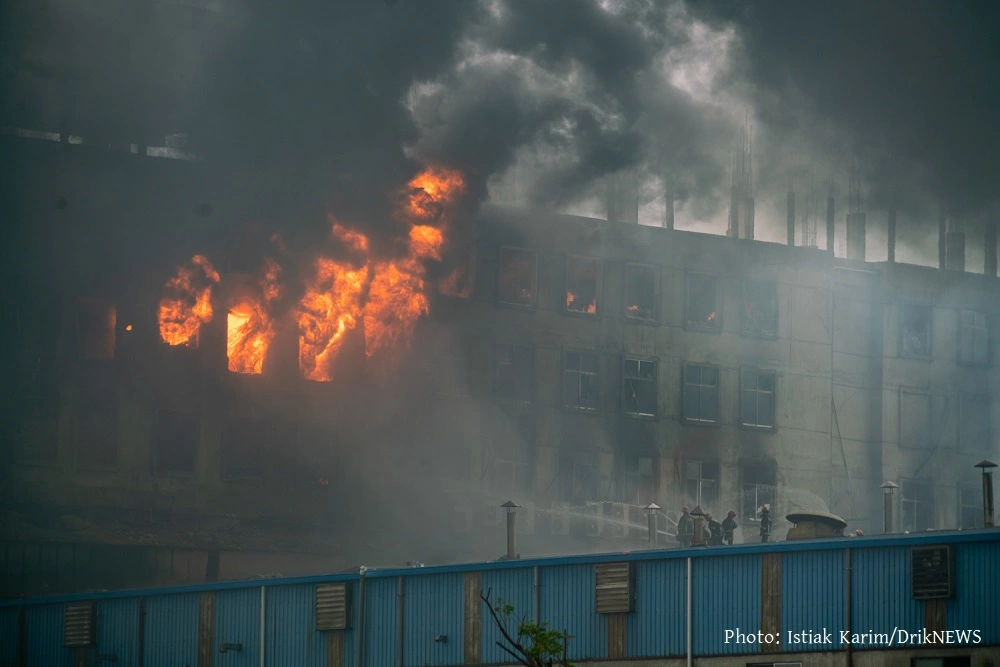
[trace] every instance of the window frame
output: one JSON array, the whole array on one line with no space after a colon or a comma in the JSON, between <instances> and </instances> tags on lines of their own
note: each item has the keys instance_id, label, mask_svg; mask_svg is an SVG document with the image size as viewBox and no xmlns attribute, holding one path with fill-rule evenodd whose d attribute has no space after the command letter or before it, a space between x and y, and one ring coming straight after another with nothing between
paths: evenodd
<instances>
[{"instance_id":1,"label":"window frame","mask_svg":"<svg viewBox=\"0 0 1000 667\"><path fill-rule=\"evenodd\" d=\"M993 344L990 336L992 327L992 323L989 313L971 308L959 308L957 314L956 347L956 360L959 365L970 367L988 368L992 366L993 356ZM962 334L964 330L983 331L986 339L986 358L982 361L962 358ZM972 313L976 316L983 316L983 325L982 330L974 324L970 327L963 325L962 318L965 313Z\"/></svg>"},{"instance_id":2,"label":"window frame","mask_svg":"<svg viewBox=\"0 0 1000 667\"><path fill-rule=\"evenodd\" d=\"M561 405L565 410L589 414L594 414L600 412L601 398L600 384L601 380L601 355L595 350L581 350L573 348L563 349L562 358L561 389ZM570 404L567 399L569 390L568 377L570 373L576 374L579 382L579 376L590 373L580 370L571 370L566 366L570 355L592 355L596 363L596 369L593 373L596 394L594 407L587 407L577 404ZM577 394L579 391L579 384L577 384Z\"/></svg>"},{"instance_id":3,"label":"window frame","mask_svg":"<svg viewBox=\"0 0 1000 667\"><path fill-rule=\"evenodd\" d=\"M722 411L721 400L721 368L715 364L691 362L685 362L682 371L682 395L681 412L682 420L685 424L710 427L717 427L721 425L721 415ZM687 411L687 395L689 384L689 372L691 368L709 369L716 370L716 382L715 387L717 412L714 420L695 419L688 416ZM710 385L699 384L694 386L705 387Z\"/></svg>"},{"instance_id":4,"label":"window frame","mask_svg":"<svg viewBox=\"0 0 1000 667\"><path fill-rule=\"evenodd\" d=\"M739 382L739 413L740 427L744 429L759 431L772 432L776 431L777 375L776 370L765 369L749 366L739 368L740 377ZM747 423L743 411L743 400L745 391L753 391L757 396L757 412L759 420L759 394L769 393L771 397L770 425L755 424ZM745 385L745 374L748 370L754 372L757 378L758 389L748 390ZM772 382L772 388L769 392L759 389L759 379L760 375L770 375Z\"/></svg>"},{"instance_id":5,"label":"window frame","mask_svg":"<svg viewBox=\"0 0 1000 667\"><path fill-rule=\"evenodd\" d=\"M623 464L618 473L619 478L618 502L641 506L654 501L658 494L657 473L657 457L653 455L627 455L623 457ZM650 471L648 475L648 501L642 496L644 475L641 469L643 461L649 461ZM634 495L626 496L626 490L634 490Z\"/></svg>"},{"instance_id":6,"label":"window frame","mask_svg":"<svg viewBox=\"0 0 1000 667\"><path fill-rule=\"evenodd\" d=\"M622 309L625 319L640 322L655 323L659 321L659 273L660 267L656 265L632 262L623 262L623 285L622 294L623 304ZM628 313L629 289L629 271L630 267L644 269L648 269L652 275L652 300L650 317L633 316Z\"/></svg>"},{"instance_id":7,"label":"window frame","mask_svg":"<svg viewBox=\"0 0 1000 667\"><path fill-rule=\"evenodd\" d=\"M958 529L965 530L981 528L983 520L982 495L982 486L981 482L969 481L963 481L958 483L957 491L958 495L957 501L958 515ZM974 505L966 505L963 501L963 491L972 490L977 499ZM972 508L975 516L976 517L971 526L964 525L964 514L968 508Z\"/></svg>"},{"instance_id":8,"label":"window frame","mask_svg":"<svg viewBox=\"0 0 1000 667\"><path fill-rule=\"evenodd\" d=\"M741 522L758 523L757 510L764 503L776 504L777 487L776 483L777 479L776 468L770 463L740 462L739 469L741 494L740 505ZM754 486L754 495L756 499L751 507L747 504L748 486ZM760 489L761 485L771 487L769 497L762 499ZM749 477L769 479L771 482L748 481Z\"/></svg>"},{"instance_id":9,"label":"window frame","mask_svg":"<svg viewBox=\"0 0 1000 667\"><path fill-rule=\"evenodd\" d=\"M958 403L958 421L957 448L960 453L986 453L992 451L994 435L993 430L993 402L991 394L966 392L959 394ZM966 446L963 427L966 423L965 413L967 401L984 398L986 405L986 443L978 447Z\"/></svg>"},{"instance_id":10,"label":"window frame","mask_svg":"<svg viewBox=\"0 0 1000 667\"><path fill-rule=\"evenodd\" d=\"M153 468L154 474L158 476L192 478L196 477L199 472L199 463L198 459L201 446L203 422L201 413L171 408L158 408L154 416L153 427L152 448ZM161 413L170 413L193 416L195 441L193 447L191 470L165 469L162 464L162 458L159 449L161 442L156 436L160 422Z\"/></svg>"},{"instance_id":11,"label":"window frame","mask_svg":"<svg viewBox=\"0 0 1000 667\"><path fill-rule=\"evenodd\" d=\"M660 365L659 358L626 353L621 356L620 407L623 415L634 418L655 419L659 418L660 411L659 400L659 379ZM627 379L643 380L643 378L627 378L626 373L626 366L629 361L639 362L639 371L641 372L642 364L653 363L653 407L655 412L651 414L626 410L625 383Z\"/></svg>"},{"instance_id":12,"label":"window frame","mask_svg":"<svg viewBox=\"0 0 1000 667\"><path fill-rule=\"evenodd\" d=\"M538 251L519 246L503 244L500 248L497 287L497 301L499 306L530 310L537 309L539 301L538 292L538 283L539 255ZM532 259L531 278L532 297L530 303L523 303L505 300L503 292L504 262L504 255L505 251L512 251L528 253Z\"/></svg>"},{"instance_id":13,"label":"window frame","mask_svg":"<svg viewBox=\"0 0 1000 667\"><path fill-rule=\"evenodd\" d=\"M740 327L740 335L747 338L753 338L767 340L773 340L778 338L779 319L780 315L778 299L778 285L776 282L760 281L749 281L743 284L741 308ZM774 329L773 333L756 333L747 331L747 324L748 318L747 314L748 292L753 287L764 287L769 288L773 291L774 303Z\"/></svg>"},{"instance_id":14,"label":"window frame","mask_svg":"<svg viewBox=\"0 0 1000 667\"><path fill-rule=\"evenodd\" d=\"M686 330L710 333L721 333L723 328L721 310L721 280L719 274L693 271L688 271L685 276L684 299L684 326ZM692 320L691 290L693 281L700 279L711 279L714 284L714 310L715 316L712 320L713 324L705 324Z\"/></svg>"},{"instance_id":15,"label":"window frame","mask_svg":"<svg viewBox=\"0 0 1000 667\"><path fill-rule=\"evenodd\" d=\"M714 506L719 502L721 490L721 465L718 460L696 459L684 460L683 487L682 491L685 502L693 503L692 510L694 505L701 506L703 510L719 512L722 512ZM711 481L714 485L714 496L706 501L701 487L704 481ZM688 485L689 481L695 481L698 486L697 496L701 496L701 500L688 496ZM699 477L693 479L689 477L689 466L695 463L699 464ZM715 477L705 477L705 465L714 466Z\"/></svg>"},{"instance_id":16,"label":"window frame","mask_svg":"<svg viewBox=\"0 0 1000 667\"><path fill-rule=\"evenodd\" d=\"M493 391L494 398L498 400L526 404L533 403L535 399L536 387L535 365L536 359L536 351L534 346L515 343L495 342L493 350L492 369ZM526 397L507 396L500 393L500 351L505 348L511 350L520 349L526 351L529 362L529 379Z\"/></svg>"},{"instance_id":17,"label":"window frame","mask_svg":"<svg viewBox=\"0 0 1000 667\"><path fill-rule=\"evenodd\" d=\"M601 258L591 256L572 254L567 254L565 258L564 267L564 296L563 312L569 315L580 316L588 318L596 318L602 316L603 304L603 262ZM595 293L595 309L593 313L569 308L567 301L569 292L570 282L569 278L570 268L570 263L574 260L581 260L587 262L592 262L596 264Z\"/></svg>"},{"instance_id":18,"label":"window frame","mask_svg":"<svg viewBox=\"0 0 1000 667\"><path fill-rule=\"evenodd\" d=\"M902 358L913 359L929 360L933 358L934 348L933 332L934 324L934 309L933 305L905 301L900 303L898 333L898 356ZM904 328L906 325L907 315L911 309L919 309L926 310L928 314L927 325L927 349L925 353L920 353L906 352L904 344Z\"/></svg>"},{"instance_id":19,"label":"window frame","mask_svg":"<svg viewBox=\"0 0 1000 667\"><path fill-rule=\"evenodd\" d=\"M900 530L914 532L923 532L936 528L934 519L936 510L933 479L901 478L900 483ZM930 508L930 518L927 522L927 527L920 529L918 522L911 525L905 524L906 514L906 507L907 503L915 505L914 511L918 511L920 504L927 504ZM926 503L915 495L907 498L907 491L915 486L929 489L927 496L930 503Z\"/></svg>"}]
</instances>

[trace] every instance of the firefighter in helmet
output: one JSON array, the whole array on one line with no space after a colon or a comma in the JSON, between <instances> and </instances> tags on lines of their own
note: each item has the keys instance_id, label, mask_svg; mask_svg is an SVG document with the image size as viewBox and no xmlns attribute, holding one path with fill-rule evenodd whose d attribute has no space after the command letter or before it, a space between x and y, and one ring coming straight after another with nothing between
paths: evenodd
<instances>
[{"instance_id":1,"label":"firefighter in helmet","mask_svg":"<svg viewBox=\"0 0 1000 667\"><path fill-rule=\"evenodd\" d=\"M772 525L772 521L770 515L770 509L769 504L765 504L761 507L760 514L760 530L761 542L764 543L768 542Z\"/></svg>"},{"instance_id":2,"label":"firefighter in helmet","mask_svg":"<svg viewBox=\"0 0 1000 667\"><path fill-rule=\"evenodd\" d=\"M690 514L690 509L687 505L682 508L682 514L677 523L677 539L683 549L691 546L694 529L693 520Z\"/></svg>"},{"instance_id":3,"label":"firefighter in helmet","mask_svg":"<svg viewBox=\"0 0 1000 667\"><path fill-rule=\"evenodd\" d=\"M735 519L736 515L735 511L730 510L720 526L722 526L723 536L728 545L732 545L734 541L734 533L737 526L737 523Z\"/></svg>"}]
</instances>

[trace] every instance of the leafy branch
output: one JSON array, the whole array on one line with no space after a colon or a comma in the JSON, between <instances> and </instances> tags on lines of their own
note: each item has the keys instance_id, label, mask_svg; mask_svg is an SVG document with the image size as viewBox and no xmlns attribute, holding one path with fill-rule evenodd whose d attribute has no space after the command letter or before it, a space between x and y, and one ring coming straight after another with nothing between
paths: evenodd
<instances>
[{"instance_id":1,"label":"leafy branch","mask_svg":"<svg viewBox=\"0 0 1000 667\"><path fill-rule=\"evenodd\" d=\"M513 606L499 597L495 604L490 600L492 588L485 593L480 592L480 597L486 604L494 622L502 636L502 640L497 640L495 644L525 667L575 667L567 659L569 638L573 637L565 631L560 632L549 628L547 623L530 621L525 615L515 620Z\"/></svg>"}]
</instances>

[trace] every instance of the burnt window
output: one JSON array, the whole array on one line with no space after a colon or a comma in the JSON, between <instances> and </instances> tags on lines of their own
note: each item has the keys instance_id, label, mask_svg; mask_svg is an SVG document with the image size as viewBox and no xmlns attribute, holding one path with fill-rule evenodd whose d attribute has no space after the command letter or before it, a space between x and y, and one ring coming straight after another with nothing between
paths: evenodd
<instances>
[{"instance_id":1,"label":"burnt window","mask_svg":"<svg viewBox=\"0 0 1000 667\"><path fill-rule=\"evenodd\" d=\"M537 264L537 256L535 252L519 248L503 247L501 253L499 288L499 299L501 303L524 306L532 306L536 304Z\"/></svg>"},{"instance_id":2,"label":"burnt window","mask_svg":"<svg viewBox=\"0 0 1000 667\"><path fill-rule=\"evenodd\" d=\"M627 457L622 466L618 501L625 503L644 506L653 501L655 494L654 459L650 457Z\"/></svg>"},{"instance_id":3,"label":"burnt window","mask_svg":"<svg viewBox=\"0 0 1000 667\"><path fill-rule=\"evenodd\" d=\"M688 460L685 465L685 476L684 485L685 501L692 509L696 506L700 506L704 511L709 511L713 508L717 498L719 475L719 463L694 460Z\"/></svg>"},{"instance_id":4,"label":"burnt window","mask_svg":"<svg viewBox=\"0 0 1000 667\"><path fill-rule=\"evenodd\" d=\"M971 310L961 310L959 314L958 349L958 360L962 363L970 364L987 365L990 361L989 331L985 313Z\"/></svg>"},{"instance_id":5,"label":"burnt window","mask_svg":"<svg viewBox=\"0 0 1000 667\"><path fill-rule=\"evenodd\" d=\"M987 395L961 395L960 400L960 411L959 446L961 450L970 452L989 451L993 446L991 430L991 398Z\"/></svg>"},{"instance_id":6,"label":"burnt window","mask_svg":"<svg viewBox=\"0 0 1000 667\"><path fill-rule=\"evenodd\" d=\"M719 314L716 277L703 274L689 274L687 278L685 310L685 315L688 326L692 328L715 331L720 329L721 324Z\"/></svg>"},{"instance_id":7,"label":"burnt window","mask_svg":"<svg viewBox=\"0 0 1000 667\"><path fill-rule=\"evenodd\" d=\"M598 410L598 357L596 353L580 352L566 352L564 357L565 362L563 382L564 398L564 407L584 410Z\"/></svg>"},{"instance_id":8,"label":"burnt window","mask_svg":"<svg viewBox=\"0 0 1000 667\"><path fill-rule=\"evenodd\" d=\"M757 521L757 510L765 504L773 505L775 498L775 477L774 470L771 466L747 464L742 466L741 470L742 482L742 516L744 521Z\"/></svg>"},{"instance_id":9,"label":"burnt window","mask_svg":"<svg viewBox=\"0 0 1000 667\"><path fill-rule=\"evenodd\" d=\"M959 490L959 528L964 529L971 529L983 527L984 522L982 485L974 482L960 483Z\"/></svg>"},{"instance_id":10,"label":"burnt window","mask_svg":"<svg viewBox=\"0 0 1000 667\"><path fill-rule=\"evenodd\" d=\"M626 357L624 361L623 374L623 409L626 414L649 416L656 416L657 392L657 365L656 361L631 358Z\"/></svg>"},{"instance_id":11,"label":"burnt window","mask_svg":"<svg viewBox=\"0 0 1000 667\"><path fill-rule=\"evenodd\" d=\"M924 531L934 526L934 500L933 485L930 481L906 479L901 481L901 495L902 529L913 532L918 531Z\"/></svg>"},{"instance_id":12,"label":"burnt window","mask_svg":"<svg viewBox=\"0 0 1000 667\"><path fill-rule=\"evenodd\" d=\"M600 288L601 268L600 260L591 258L568 256L567 260L566 273L566 310L570 312L590 314L596 314L598 310L598 296Z\"/></svg>"},{"instance_id":13,"label":"burnt window","mask_svg":"<svg viewBox=\"0 0 1000 667\"><path fill-rule=\"evenodd\" d=\"M771 371L762 371L754 369L743 369L741 379L741 425L760 428L774 428L775 422L775 373Z\"/></svg>"},{"instance_id":14,"label":"burnt window","mask_svg":"<svg viewBox=\"0 0 1000 667\"><path fill-rule=\"evenodd\" d=\"M85 466L110 467L116 466L118 461L118 425L117 402L113 395L93 394L83 399L77 408L75 422L75 436L78 464Z\"/></svg>"},{"instance_id":15,"label":"burnt window","mask_svg":"<svg viewBox=\"0 0 1000 667\"><path fill-rule=\"evenodd\" d=\"M655 301L656 287L656 272L654 267L642 265L626 264L625 269L625 313L626 317L635 319L652 320L656 317Z\"/></svg>"},{"instance_id":16,"label":"burnt window","mask_svg":"<svg viewBox=\"0 0 1000 667\"><path fill-rule=\"evenodd\" d=\"M495 389L497 397L522 401L532 401L534 376L533 361L533 350L529 347L505 345L498 345L496 349L496 382Z\"/></svg>"},{"instance_id":17,"label":"burnt window","mask_svg":"<svg viewBox=\"0 0 1000 667\"><path fill-rule=\"evenodd\" d=\"M470 243L458 245L456 249L446 257L443 274L438 281L438 292L443 295L458 298L471 299L474 285L475 263L475 246Z\"/></svg>"},{"instance_id":18,"label":"burnt window","mask_svg":"<svg viewBox=\"0 0 1000 667\"><path fill-rule=\"evenodd\" d=\"M903 356L916 357L929 357L931 353L932 308L928 306L911 304L903 304L901 310L901 344L900 348Z\"/></svg>"},{"instance_id":19,"label":"burnt window","mask_svg":"<svg viewBox=\"0 0 1000 667\"><path fill-rule=\"evenodd\" d=\"M562 456L562 463L560 476L561 482L560 486L562 499L572 505L578 506L594 500L598 497L598 481L597 468L591 454L582 452L564 452Z\"/></svg>"},{"instance_id":20,"label":"burnt window","mask_svg":"<svg viewBox=\"0 0 1000 667\"><path fill-rule=\"evenodd\" d=\"M155 470L159 473L193 473L196 468L196 456L200 437L199 418L196 414L165 410L161 410L157 414L154 426L153 441Z\"/></svg>"},{"instance_id":21,"label":"burnt window","mask_svg":"<svg viewBox=\"0 0 1000 667\"><path fill-rule=\"evenodd\" d=\"M273 422L264 419L236 416L229 416L223 443L223 474L228 478L257 479L264 477L266 466L265 462L272 454L287 450L290 443L290 433Z\"/></svg>"},{"instance_id":22,"label":"burnt window","mask_svg":"<svg viewBox=\"0 0 1000 667\"><path fill-rule=\"evenodd\" d=\"M773 338L777 335L777 293L776 286L772 283L748 283L744 286L742 330L743 335Z\"/></svg>"},{"instance_id":23,"label":"burnt window","mask_svg":"<svg viewBox=\"0 0 1000 667\"><path fill-rule=\"evenodd\" d=\"M690 422L715 423L719 420L719 370L713 367L687 364L684 369L684 419Z\"/></svg>"},{"instance_id":24,"label":"burnt window","mask_svg":"<svg viewBox=\"0 0 1000 667\"><path fill-rule=\"evenodd\" d=\"M109 361L114 359L116 343L116 310L114 305L105 301L90 299L84 299L79 302L77 312L77 338L79 358L88 361Z\"/></svg>"}]
</instances>

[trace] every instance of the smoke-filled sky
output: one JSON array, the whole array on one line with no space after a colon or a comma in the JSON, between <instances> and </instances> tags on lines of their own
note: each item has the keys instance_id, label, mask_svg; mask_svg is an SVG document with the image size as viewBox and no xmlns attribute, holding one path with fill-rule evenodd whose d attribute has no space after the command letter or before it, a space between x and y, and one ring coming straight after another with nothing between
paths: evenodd
<instances>
[{"instance_id":1,"label":"smoke-filled sky","mask_svg":"<svg viewBox=\"0 0 1000 667\"><path fill-rule=\"evenodd\" d=\"M237 183L281 225L326 225L323 207L373 227L391 224L385 193L405 182L421 162L440 162L463 170L476 196L603 216L603 177L620 172L634 174L643 184L642 222L657 225L663 220L663 177L677 196L677 226L721 233L725 226L730 155L739 125L747 116L752 126L759 238L783 240L785 195L790 181L798 195L800 218L820 208L831 186L838 199L838 225L842 224L852 152L860 154L871 226L869 259L884 259L884 213L891 201L899 208L901 261L935 258L936 222L942 211L970 228L970 249L979 247L981 225L997 184L1000 135L992 118L1000 104L998 79L1000 10L993 2L700 2L629 0L318 2L198 0L183 4L158 0L137 11L132 3L78 2L8 3L2 13L4 125L55 124L67 98L81 133L135 133L137 108L151 138L184 133L221 182Z\"/></svg>"}]
</instances>

